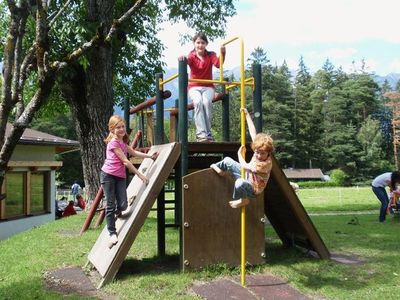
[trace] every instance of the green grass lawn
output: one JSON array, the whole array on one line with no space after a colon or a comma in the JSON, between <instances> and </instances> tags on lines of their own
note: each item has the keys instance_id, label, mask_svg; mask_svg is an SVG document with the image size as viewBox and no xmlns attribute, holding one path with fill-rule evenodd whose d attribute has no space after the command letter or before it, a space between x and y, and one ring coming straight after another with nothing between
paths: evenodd
<instances>
[{"instance_id":1,"label":"green grass lawn","mask_svg":"<svg viewBox=\"0 0 400 300\"><path fill-rule=\"evenodd\" d=\"M345 265L331 261L312 258L298 249L284 249L271 226L267 225L266 264L248 269L248 275L266 272L287 279L290 284L313 299L397 299L400 286L399 236L400 222L389 218L385 224L377 223L379 202L368 188L346 188L340 192L336 189L302 190L299 195L308 212L376 210L376 214L363 214L357 215L360 225L348 225L352 215L312 215L312 220L329 250L333 253L354 255L364 261L360 265ZM102 229L90 229L83 236L78 235L85 217L84 213L47 224L22 233L0 242L0 299L60 299L60 294L47 291L44 287L43 274L47 271L68 266L82 266L86 263L88 254ZM196 281L207 281L218 277L241 274L239 268L229 268L223 265L214 266L201 271L183 273L179 270L178 245L179 232L172 228L167 228L166 244L167 258L161 261L157 257L156 212L151 212L133 245L114 281L104 287L104 292L122 299L199 299L190 292L190 286ZM167 212L167 223L172 221L173 213ZM73 296L69 299L82 299L82 297Z\"/></svg>"},{"instance_id":2,"label":"green grass lawn","mask_svg":"<svg viewBox=\"0 0 400 300\"><path fill-rule=\"evenodd\" d=\"M337 187L333 188L305 189L299 189L298 196L308 212L335 211L353 211L376 210L380 208L380 202L373 193L370 187L354 187L350 188Z\"/></svg>"}]
</instances>

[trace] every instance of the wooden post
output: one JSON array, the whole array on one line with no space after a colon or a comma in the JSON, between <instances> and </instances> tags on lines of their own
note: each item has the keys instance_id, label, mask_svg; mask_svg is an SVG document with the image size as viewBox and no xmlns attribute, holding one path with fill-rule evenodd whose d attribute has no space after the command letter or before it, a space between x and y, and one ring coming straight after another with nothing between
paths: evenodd
<instances>
[{"instance_id":1,"label":"wooden post","mask_svg":"<svg viewBox=\"0 0 400 300\"><path fill-rule=\"evenodd\" d=\"M146 138L147 142L147 146L150 147L153 145L154 141L154 137L153 120L153 113L151 112L146 112L146 117L147 133Z\"/></svg>"},{"instance_id":2,"label":"wooden post","mask_svg":"<svg viewBox=\"0 0 400 300\"><path fill-rule=\"evenodd\" d=\"M81 235L87 230L90 225L91 222L103 196L103 190L101 186L100 187L94 200L92 203L90 210L81 229L80 234Z\"/></svg>"}]
</instances>

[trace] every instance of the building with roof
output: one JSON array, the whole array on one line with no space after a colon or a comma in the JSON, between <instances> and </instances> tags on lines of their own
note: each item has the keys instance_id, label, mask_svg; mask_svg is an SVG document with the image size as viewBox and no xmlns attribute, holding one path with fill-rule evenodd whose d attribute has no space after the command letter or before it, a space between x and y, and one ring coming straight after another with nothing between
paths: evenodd
<instances>
[{"instance_id":1,"label":"building with roof","mask_svg":"<svg viewBox=\"0 0 400 300\"><path fill-rule=\"evenodd\" d=\"M42 224L55 220L55 198L56 194L55 175L55 171L62 166L62 161L55 161L55 155L71 151L75 151L79 149L79 142L59 137L31 129L26 129L14 151L8 164L8 168L2 188L2 193L6 194L6 198L0 201L0 240ZM6 134L11 129L11 125L7 124L7 129Z\"/></svg>"},{"instance_id":2,"label":"building with roof","mask_svg":"<svg viewBox=\"0 0 400 300\"><path fill-rule=\"evenodd\" d=\"M287 169L283 169L283 171L286 176L289 180L296 181L321 180L320 181L326 180L325 179L325 177L321 169L296 169L291 168Z\"/></svg>"}]
</instances>

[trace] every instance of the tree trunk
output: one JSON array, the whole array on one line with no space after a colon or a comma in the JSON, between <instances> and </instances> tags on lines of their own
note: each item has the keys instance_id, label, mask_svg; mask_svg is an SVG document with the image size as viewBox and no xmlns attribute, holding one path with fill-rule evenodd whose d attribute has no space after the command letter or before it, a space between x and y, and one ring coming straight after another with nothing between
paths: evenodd
<instances>
[{"instance_id":1,"label":"tree trunk","mask_svg":"<svg viewBox=\"0 0 400 300\"><path fill-rule=\"evenodd\" d=\"M108 120L113 112L113 98L112 79L113 75L112 62L112 50L110 45L101 43L88 54L89 66L85 72L81 67L74 81L75 95L71 100L73 115L76 121L76 128L78 139L81 145L81 154L87 199L92 200L95 196L100 185L100 170L105 158L105 144L103 140L106 136L108 132ZM110 28L112 21L112 12L114 1L106 0L88 1L88 14L92 16L97 16L97 23L103 25L99 30L99 36L105 36Z\"/></svg>"}]
</instances>

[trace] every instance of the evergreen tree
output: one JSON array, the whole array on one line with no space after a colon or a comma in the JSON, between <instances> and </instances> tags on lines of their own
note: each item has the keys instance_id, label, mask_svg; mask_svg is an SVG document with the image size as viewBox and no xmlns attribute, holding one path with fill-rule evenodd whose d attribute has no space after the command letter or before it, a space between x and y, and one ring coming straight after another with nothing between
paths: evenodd
<instances>
[{"instance_id":1,"label":"evergreen tree","mask_svg":"<svg viewBox=\"0 0 400 300\"><path fill-rule=\"evenodd\" d=\"M392 88L387 79L385 79L382 85L381 90L382 95L387 92L393 91L392 90Z\"/></svg>"},{"instance_id":2,"label":"evergreen tree","mask_svg":"<svg viewBox=\"0 0 400 300\"><path fill-rule=\"evenodd\" d=\"M293 110L294 144L296 145L292 167L304 168L308 167L311 159L312 148L314 147L311 142L315 133L312 124L312 105L310 95L311 97L311 76L301 56L299 63L299 67L295 78L294 87L295 87L294 94L294 110Z\"/></svg>"},{"instance_id":3,"label":"evergreen tree","mask_svg":"<svg viewBox=\"0 0 400 300\"><path fill-rule=\"evenodd\" d=\"M267 65L270 61L267 56L267 54L262 47L258 47L254 49L254 50L250 55L250 56L247 60L247 69L251 69L251 66L254 64L259 64L263 66Z\"/></svg>"},{"instance_id":4,"label":"evergreen tree","mask_svg":"<svg viewBox=\"0 0 400 300\"><path fill-rule=\"evenodd\" d=\"M383 141L382 137L382 133L380 129L379 121L371 118L369 115L364 121L357 135L357 140L362 147L359 157L359 174L377 174L383 171L387 164L383 159L383 153L381 145Z\"/></svg>"},{"instance_id":5,"label":"evergreen tree","mask_svg":"<svg viewBox=\"0 0 400 300\"><path fill-rule=\"evenodd\" d=\"M295 153L295 149L293 128L294 118L293 119L294 99L294 94L292 84L290 80L291 75L287 66L286 61L279 67L267 68L266 76L267 82L270 80L268 86L266 87L264 95L266 103L263 109L265 120L263 123L263 131L271 133L275 141L276 155L282 165L287 167L293 165L293 153Z\"/></svg>"},{"instance_id":6,"label":"evergreen tree","mask_svg":"<svg viewBox=\"0 0 400 300\"><path fill-rule=\"evenodd\" d=\"M396 84L395 89L397 92L400 92L400 80L398 80Z\"/></svg>"}]
</instances>

